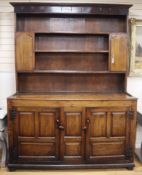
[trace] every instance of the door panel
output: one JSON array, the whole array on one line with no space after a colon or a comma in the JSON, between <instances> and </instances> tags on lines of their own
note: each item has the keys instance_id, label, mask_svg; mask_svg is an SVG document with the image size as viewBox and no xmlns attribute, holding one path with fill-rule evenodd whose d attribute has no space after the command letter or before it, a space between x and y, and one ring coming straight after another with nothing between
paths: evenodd
<instances>
[{"instance_id":1,"label":"door panel","mask_svg":"<svg viewBox=\"0 0 142 175\"><path fill-rule=\"evenodd\" d=\"M39 137L55 137L56 133L56 122L55 118L56 114L54 110L53 112L40 112L38 113L39 127Z\"/></svg>"},{"instance_id":2,"label":"door panel","mask_svg":"<svg viewBox=\"0 0 142 175\"><path fill-rule=\"evenodd\" d=\"M34 66L34 43L33 45L34 41L34 35L33 33L21 32L17 32L16 35L16 67L17 71L28 71L33 70Z\"/></svg>"},{"instance_id":3,"label":"door panel","mask_svg":"<svg viewBox=\"0 0 142 175\"><path fill-rule=\"evenodd\" d=\"M63 114L63 125L65 126L65 130L63 132L63 143L64 147L62 147L63 151L63 160L66 162L79 163L82 161L84 153L84 131L81 129L83 129L84 119L84 115L82 109L74 108L65 108Z\"/></svg>"},{"instance_id":4,"label":"door panel","mask_svg":"<svg viewBox=\"0 0 142 175\"><path fill-rule=\"evenodd\" d=\"M127 116L126 112L112 112L111 115L111 120L112 118L111 122L112 120L111 127L111 134L112 138L114 136L118 137L116 136L126 136L127 122Z\"/></svg>"},{"instance_id":5,"label":"door panel","mask_svg":"<svg viewBox=\"0 0 142 175\"><path fill-rule=\"evenodd\" d=\"M107 143L101 142L103 143L93 143L92 146L92 156L108 156L113 155L117 156L118 155L123 155L124 153L124 146L125 148L124 142L115 142L117 143L113 142L109 142Z\"/></svg>"},{"instance_id":6,"label":"door panel","mask_svg":"<svg viewBox=\"0 0 142 175\"><path fill-rule=\"evenodd\" d=\"M34 137L35 131L35 126L34 122L35 118L35 113L33 112L19 112L18 115L19 121L18 119L19 123L18 121L19 131L19 136L24 137Z\"/></svg>"},{"instance_id":7,"label":"door panel","mask_svg":"<svg viewBox=\"0 0 142 175\"><path fill-rule=\"evenodd\" d=\"M127 70L127 66L128 52L128 42L127 35L125 34L120 34L122 33L116 34L115 33L110 35L110 71L125 71Z\"/></svg>"},{"instance_id":8,"label":"door panel","mask_svg":"<svg viewBox=\"0 0 142 175\"><path fill-rule=\"evenodd\" d=\"M93 112L91 113L90 124L90 136L93 137L106 137L107 132L106 128L107 130L106 126L107 128L107 122L106 124L107 120L107 115L106 117L107 113L105 112Z\"/></svg>"},{"instance_id":9,"label":"door panel","mask_svg":"<svg viewBox=\"0 0 142 175\"><path fill-rule=\"evenodd\" d=\"M130 121L127 114L128 108L122 107L110 107L112 108L107 107L105 108L87 108L86 115L86 120L89 120L90 122L88 125L88 127L86 135L86 158L88 162L93 162L104 161L104 156L109 159L109 161L113 163L114 157L116 158L116 161L118 161L122 158L125 162L125 154L127 147L129 144L129 135L128 137L129 131L129 123Z\"/></svg>"},{"instance_id":10,"label":"door panel","mask_svg":"<svg viewBox=\"0 0 142 175\"><path fill-rule=\"evenodd\" d=\"M26 158L27 156L37 158L40 156L44 157L43 158L47 157L45 158L50 157L55 158L55 148L54 143L40 143L20 142L19 147L19 154L20 156L18 157Z\"/></svg>"},{"instance_id":11,"label":"door panel","mask_svg":"<svg viewBox=\"0 0 142 175\"><path fill-rule=\"evenodd\" d=\"M81 129L82 121L81 115L83 115L79 112L65 112L65 127L66 125L65 130L65 135L68 136L80 136L82 131Z\"/></svg>"},{"instance_id":12,"label":"door panel","mask_svg":"<svg viewBox=\"0 0 142 175\"><path fill-rule=\"evenodd\" d=\"M75 143L68 143L68 141L65 145L65 155L68 156L80 156L81 151L81 147L80 143L76 142L77 143L73 142Z\"/></svg>"}]
</instances>

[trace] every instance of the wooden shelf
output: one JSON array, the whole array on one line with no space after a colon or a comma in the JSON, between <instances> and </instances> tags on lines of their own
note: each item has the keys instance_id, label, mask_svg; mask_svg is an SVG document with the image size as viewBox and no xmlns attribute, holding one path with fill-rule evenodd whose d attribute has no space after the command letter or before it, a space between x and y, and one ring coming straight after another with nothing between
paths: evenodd
<instances>
[{"instance_id":1,"label":"wooden shelf","mask_svg":"<svg viewBox=\"0 0 142 175\"><path fill-rule=\"evenodd\" d=\"M66 32L59 31L55 32L49 32L51 31L47 32L35 32L35 35L86 35L84 36L91 35L108 35L111 33L109 32L98 32L94 33L90 32L91 33L87 32L89 33L81 32L70 32L72 31Z\"/></svg>"},{"instance_id":2,"label":"wooden shelf","mask_svg":"<svg viewBox=\"0 0 142 175\"><path fill-rule=\"evenodd\" d=\"M94 101L92 100L113 100L114 98L119 101L124 100L126 101L132 99L130 100L134 100L137 99L126 93L122 92L123 93L98 93L82 92L78 93L70 92L64 92L44 93L36 93L38 94L30 93L18 93L18 91L15 95L10 97L12 100L12 98L21 99L29 99L27 100L34 99L44 99L42 100L48 99L49 101L56 100L64 100L68 101L73 100L77 101L79 100L83 101L82 100Z\"/></svg>"},{"instance_id":3,"label":"wooden shelf","mask_svg":"<svg viewBox=\"0 0 142 175\"><path fill-rule=\"evenodd\" d=\"M68 50L35 50L35 53L88 53L86 54L91 53L109 53L109 50L100 50L96 51L88 50L88 51L74 50L66 51Z\"/></svg>"},{"instance_id":4,"label":"wooden shelf","mask_svg":"<svg viewBox=\"0 0 142 175\"><path fill-rule=\"evenodd\" d=\"M83 71L79 70L81 71L75 70L36 70L33 72L38 73L54 73L69 74L75 74L73 73L82 74L88 74L103 73L109 73L109 71L89 71L85 70L87 71Z\"/></svg>"},{"instance_id":5,"label":"wooden shelf","mask_svg":"<svg viewBox=\"0 0 142 175\"><path fill-rule=\"evenodd\" d=\"M114 74L117 72L112 72L105 70L107 71L92 71L84 70L86 71L76 70L36 70L32 71L18 71L18 73L46 73L57 74L55 73L64 74ZM126 72L121 72L123 71L119 72L116 73L120 74L119 73L121 74Z\"/></svg>"},{"instance_id":6,"label":"wooden shelf","mask_svg":"<svg viewBox=\"0 0 142 175\"><path fill-rule=\"evenodd\" d=\"M88 70L84 71L80 71L72 70L71 71L67 70L35 70L33 71L20 71L17 73L46 73L57 74L55 73L64 74L98 74L98 73L102 74L105 73L103 74L108 73L112 73L108 71L86 71Z\"/></svg>"}]
</instances>

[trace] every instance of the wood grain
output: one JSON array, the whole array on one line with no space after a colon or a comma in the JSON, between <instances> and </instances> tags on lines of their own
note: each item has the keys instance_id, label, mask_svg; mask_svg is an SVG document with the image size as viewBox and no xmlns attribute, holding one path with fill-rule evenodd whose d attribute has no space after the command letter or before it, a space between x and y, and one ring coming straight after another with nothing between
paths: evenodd
<instances>
[{"instance_id":1,"label":"wood grain","mask_svg":"<svg viewBox=\"0 0 142 175\"><path fill-rule=\"evenodd\" d=\"M32 70L33 70L34 66L34 56L33 51L34 35L31 33L17 33L16 36L16 67L17 71Z\"/></svg>"}]
</instances>

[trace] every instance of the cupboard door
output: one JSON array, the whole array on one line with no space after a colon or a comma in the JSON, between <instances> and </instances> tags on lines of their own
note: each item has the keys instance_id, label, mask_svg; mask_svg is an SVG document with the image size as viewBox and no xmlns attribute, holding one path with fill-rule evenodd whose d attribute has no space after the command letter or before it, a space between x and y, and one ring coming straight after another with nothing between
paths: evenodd
<instances>
[{"instance_id":1,"label":"cupboard door","mask_svg":"<svg viewBox=\"0 0 142 175\"><path fill-rule=\"evenodd\" d=\"M34 34L32 33L31 33L20 32L16 33L16 67L17 71L30 71L34 69Z\"/></svg>"},{"instance_id":2,"label":"cupboard door","mask_svg":"<svg viewBox=\"0 0 142 175\"><path fill-rule=\"evenodd\" d=\"M41 156L45 157L48 161L57 160L59 159L59 131L57 125L57 121L60 120L60 111L59 109L49 108L50 109L45 109L41 111L39 110L37 113L37 124L36 122L37 128L37 132L36 134L38 138L40 143L39 145L40 149L38 154L42 154L39 156ZM42 140L42 144L41 142Z\"/></svg>"},{"instance_id":3,"label":"cupboard door","mask_svg":"<svg viewBox=\"0 0 142 175\"><path fill-rule=\"evenodd\" d=\"M110 71L125 71L127 70L128 48L128 41L127 36L128 35L119 33L117 34L111 34L110 37Z\"/></svg>"},{"instance_id":4,"label":"cupboard door","mask_svg":"<svg viewBox=\"0 0 142 175\"><path fill-rule=\"evenodd\" d=\"M62 130L62 135L63 137L62 144L61 148L62 154L61 156L64 161L65 162L76 163L80 163L84 158L84 132L86 128L83 127L85 127L84 122L84 113L82 109L78 108L65 108L62 115L63 119L62 125L64 126L64 130Z\"/></svg>"},{"instance_id":5,"label":"cupboard door","mask_svg":"<svg viewBox=\"0 0 142 175\"><path fill-rule=\"evenodd\" d=\"M127 161L125 160L129 157L127 155L127 151L130 147L129 142L129 129L131 120L128 116L128 110L129 109L121 107L123 108L115 107L117 108L89 108L87 109L86 120L87 129L86 142L86 155L87 161L97 163L105 163L105 162L109 163L113 163L114 161L118 162L121 160Z\"/></svg>"},{"instance_id":6,"label":"cupboard door","mask_svg":"<svg viewBox=\"0 0 142 175\"><path fill-rule=\"evenodd\" d=\"M17 160L28 161L54 161L59 159L59 132L57 126L57 122L59 119L59 110L57 109L52 108L46 109L24 108L18 107L20 108L17 108L16 116L14 120L14 127L13 125L14 131L14 150L16 150L12 153L14 154L18 157L16 157Z\"/></svg>"}]
</instances>

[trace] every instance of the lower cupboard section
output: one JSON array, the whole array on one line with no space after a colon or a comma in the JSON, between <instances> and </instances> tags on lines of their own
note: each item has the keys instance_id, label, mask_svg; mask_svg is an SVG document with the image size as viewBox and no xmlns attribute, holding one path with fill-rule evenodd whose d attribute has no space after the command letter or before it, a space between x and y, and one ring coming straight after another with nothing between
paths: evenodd
<instances>
[{"instance_id":1,"label":"lower cupboard section","mask_svg":"<svg viewBox=\"0 0 142 175\"><path fill-rule=\"evenodd\" d=\"M93 165L93 167L98 166L110 167L110 165L121 167L125 166L123 167L133 167L133 152L134 150L133 133L135 129L135 111L131 110L133 108L127 107L97 107L89 108L76 107L56 108L20 107L13 107L9 111L8 119L9 125L9 158L8 167L26 164L30 166L39 164L40 165L45 165L45 167L49 165L56 167L56 165L61 165L69 167L73 165L80 167L84 166L85 167Z\"/></svg>"}]
</instances>

